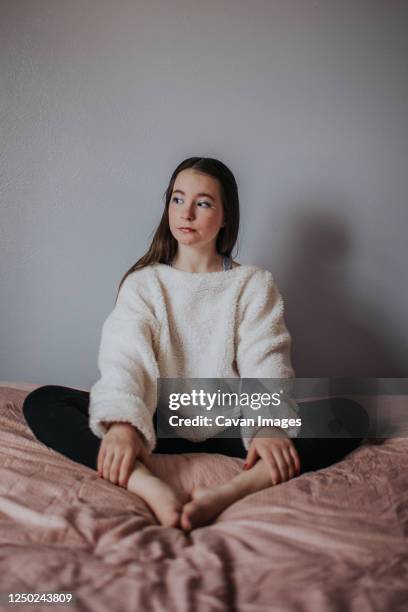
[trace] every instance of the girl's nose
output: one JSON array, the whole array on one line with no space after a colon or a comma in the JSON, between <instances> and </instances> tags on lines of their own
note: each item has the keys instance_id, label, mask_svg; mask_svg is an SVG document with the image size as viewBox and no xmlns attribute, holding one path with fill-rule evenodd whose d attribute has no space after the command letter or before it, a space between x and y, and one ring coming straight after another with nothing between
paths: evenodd
<instances>
[{"instance_id":1,"label":"girl's nose","mask_svg":"<svg viewBox=\"0 0 408 612\"><path fill-rule=\"evenodd\" d=\"M193 218L193 210L194 203L189 204L187 203L186 203L182 210L181 217L184 218L189 219Z\"/></svg>"}]
</instances>

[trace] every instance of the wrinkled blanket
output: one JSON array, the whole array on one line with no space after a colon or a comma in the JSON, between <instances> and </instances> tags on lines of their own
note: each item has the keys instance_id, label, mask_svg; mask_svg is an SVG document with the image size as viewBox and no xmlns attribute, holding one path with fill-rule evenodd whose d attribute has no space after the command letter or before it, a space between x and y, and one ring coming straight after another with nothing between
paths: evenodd
<instances>
[{"instance_id":1,"label":"wrinkled blanket","mask_svg":"<svg viewBox=\"0 0 408 612\"><path fill-rule=\"evenodd\" d=\"M39 442L26 424L21 408L26 393L37 386L23 384L0 386L0 587L1 593L69 592L75 595L74 603L62 609L118 612L159 610L172 611L323 611L408 610L408 440L404 438L389 439L379 445L366 442L337 464L302 476L247 497L224 511L211 526L197 529L188 534L178 529L160 527L150 510L139 497L98 477L96 472L67 458ZM242 469L243 460L217 455L153 455L154 466L161 477L175 486L189 491L195 485L227 481ZM51 610L53 606L27 605L20 609Z\"/></svg>"}]
</instances>

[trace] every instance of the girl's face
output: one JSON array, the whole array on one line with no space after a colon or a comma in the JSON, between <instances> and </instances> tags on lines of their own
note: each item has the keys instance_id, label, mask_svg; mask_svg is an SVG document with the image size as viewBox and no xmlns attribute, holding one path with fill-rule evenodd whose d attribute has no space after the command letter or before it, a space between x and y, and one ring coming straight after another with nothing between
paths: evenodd
<instances>
[{"instance_id":1,"label":"girl's face","mask_svg":"<svg viewBox=\"0 0 408 612\"><path fill-rule=\"evenodd\" d=\"M224 215L218 179L193 169L184 169L177 175L171 196L168 210L170 230L178 243L193 246L215 245L218 233L224 222ZM180 229L189 227L190 231Z\"/></svg>"}]
</instances>

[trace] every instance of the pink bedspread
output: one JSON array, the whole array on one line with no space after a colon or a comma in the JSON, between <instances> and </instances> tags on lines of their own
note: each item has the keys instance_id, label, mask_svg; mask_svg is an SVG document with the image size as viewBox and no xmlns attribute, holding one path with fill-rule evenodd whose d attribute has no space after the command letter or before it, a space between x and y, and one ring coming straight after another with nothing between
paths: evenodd
<instances>
[{"instance_id":1,"label":"pink bedspread","mask_svg":"<svg viewBox=\"0 0 408 612\"><path fill-rule=\"evenodd\" d=\"M195 530L189 535L177 529L158 526L150 510L140 498L98 477L95 471L72 461L37 441L26 424L21 408L26 393L37 386L20 384L18 388L0 387L0 592L72 592L77 600L67 610L124 611L278 611L408 611L408 439L390 439L380 445L364 444L336 465L298 478L252 495L230 507L210 526ZM215 455L191 454L174 456L154 456L154 464L161 476L175 486L190 490L193 485L227 481L242 468L242 460ZM26 605L23 609L50 610L55 607Z\"/></svg>"}]
</instances>

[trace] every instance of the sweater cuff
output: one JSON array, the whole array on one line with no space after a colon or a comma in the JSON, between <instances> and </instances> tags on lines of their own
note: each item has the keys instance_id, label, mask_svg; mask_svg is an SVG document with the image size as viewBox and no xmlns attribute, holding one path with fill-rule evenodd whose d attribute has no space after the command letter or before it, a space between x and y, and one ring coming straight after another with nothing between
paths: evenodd
<instances>
[{"instance_id":1,"label":"sweater cuff","mask_svg":"<svg viewBox=\"0 0 408 612\"><path fill-rule=\"evenodd\" d=\"M151 416L149 412L142 402L124 398L121 396L119 401L113 401L99 402L93 405L90 411L89 426L91 430L97 437L102 438L107 433L108 429L102 422L127 422L133 425L141 434L149 453L153 451L156 445L156 437ZM120 410L114 407L115 403L120 406Z\"/></svg>"},{"instance_id":2,"label":"sweater cuff","mask_svg":"<svg viewBox=\"0 0 408 612\"><path fill-rule=\"evenodd\" d=\"M279 410L279 414L275 414L273 418L288 419L299 419L298 413L299 409L297 404L293 398L287 397L282 403ZM256 434L264 427L261 425L255 425L253 426L241 426L241 436L242 442L246 450L248 451L251 443ZM274 426L280 430L289 438L297 438L301 430L301 425L295 425L297 424L286 427L282 427ZM272 414L266 412L260 415L268 418L272 418Z\"/></svg>"}]
</instances>

